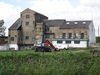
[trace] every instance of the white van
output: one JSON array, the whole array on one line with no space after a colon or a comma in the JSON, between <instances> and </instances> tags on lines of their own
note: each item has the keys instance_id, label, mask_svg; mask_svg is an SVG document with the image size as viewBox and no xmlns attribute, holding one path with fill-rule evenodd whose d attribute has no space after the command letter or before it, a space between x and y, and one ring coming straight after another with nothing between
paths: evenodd
<instances>
[{"instance_id":1,"label":"white van","mask_svg":"<svg viewBox=\"0 0 100 75\"><path fill-rule=\"evenodd\" d=\"M53 42L52 40L52 44L56 47L54 48L61 49L68 49L68 44L66 44L66 42L62 40L54 40Z\"/></svg>"}]
</instances>

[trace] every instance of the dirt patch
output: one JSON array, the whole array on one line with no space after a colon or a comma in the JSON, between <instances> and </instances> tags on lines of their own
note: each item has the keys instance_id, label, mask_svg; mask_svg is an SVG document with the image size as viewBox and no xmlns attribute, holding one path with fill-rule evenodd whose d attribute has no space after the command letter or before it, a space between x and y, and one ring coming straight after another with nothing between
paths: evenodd
<instances>
[{"instance_id":1,"label":"dirt patch","mask_svg":"<svg viewBox=\"0 0 100 75\"><path fill-rule=\"evenodd\" d=\"M72 53L83 52L87 52L89 50L81 50L77 51L71 51Z\"/></svg>"}]
</instances>

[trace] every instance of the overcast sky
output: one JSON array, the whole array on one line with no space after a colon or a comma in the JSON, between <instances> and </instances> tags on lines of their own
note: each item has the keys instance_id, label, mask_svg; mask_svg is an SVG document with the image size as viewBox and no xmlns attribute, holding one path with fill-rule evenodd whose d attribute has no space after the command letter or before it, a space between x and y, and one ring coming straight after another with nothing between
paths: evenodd
<instances>
[{"instance_id":1,"label":"overcast sky","mask_svg":"<svg viewBox=\"0 0 100 75\"><path fill-rule=\"evenodd\" d=\"M43 14L49 17L49 19L66 19L67 21L72 20L93 20L95 29L96 36L98 36L98 25L100 25L100 0L0 0L0 19L3 19L5 22L4 26L8 27L7 28L6 31L6 35L8 35L8 29L20 16L20 12L27 8L29 8L33 10Z\"/></svg>"}]
</instances>

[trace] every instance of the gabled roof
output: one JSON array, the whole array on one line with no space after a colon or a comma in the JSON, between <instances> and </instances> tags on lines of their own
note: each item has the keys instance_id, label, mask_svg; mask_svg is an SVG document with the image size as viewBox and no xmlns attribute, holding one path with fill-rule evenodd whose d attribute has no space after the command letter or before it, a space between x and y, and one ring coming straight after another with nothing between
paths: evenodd
<instances>
[{"instance_id":1,"label":"gabled roof","mask_svg":"<svg viewBox=\"0 0 100 75\"><path fill-rule=\"evenodd\" d=\"M44 15L35 11L30 9L31 8L28 8L24 10L20 13L22 13L26 11L31 11L36 13L34 14L38 14L41 15L45 17L48 17Z\"/></svg>"},{"instance_id":2,"label":"gabled roof","mask_svg":"<svg viewBox=\"0 0 100 75\"><path fill-rule=\"evenodd\" d=\"M92 22L91 20L87 20L85 21L65 21L67 22L59 27L61 28L88 28L89 26Z\"/></svg>"},{"instance_id":3,"label":"gabled roof","mask_svg":"<svg viewBox=\"0 0 100 75\"><path fill-rule=\"evenodd\" d=\"M63 20L57 19L55 20L44 20L45 25L51 27L59 27L64 24L65 24L66 20Z\"/></svg>"},{"instance_id":4,"label":"gabled roof","mask_svg":"<svg viewBox=\"0 0 100 75\"><path fill-rule=\"evenodd\" d=\"M17 30L21 25L21 18L17 19L17 21L8 29L11 30Z\"/></svg>"}]
</instances>

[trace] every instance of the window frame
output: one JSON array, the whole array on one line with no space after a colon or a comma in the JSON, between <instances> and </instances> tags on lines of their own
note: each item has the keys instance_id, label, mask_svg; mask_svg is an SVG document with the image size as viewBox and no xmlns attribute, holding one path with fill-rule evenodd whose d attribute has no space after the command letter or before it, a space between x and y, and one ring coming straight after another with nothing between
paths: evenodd
<instances>
[{"instance_id":1,"label":"window frame","mask_svg":"<svg viewBox=\"0 0 100 75\"><path fill-rule=\"evenodd\" d=\"M64 42L67 44L71 44L71 41L67 40Z\"/></svg>"},{"instance_id":2,"label":"window frame","mask_svg":"<svg viewBox=\"0 0 100 75\"><path fill-rule=\"evenodd\" d=\"M13 41L14 41L14 37L11 37L10 40Z\"/></svg>"},{"instance_id":3,"label":"window frame","mask_svg":"<svg viewBox=\"0 0 100 75\"><path fill-rule=\"evenodd\" d=\"M29 24L29 22L26 22L26 26L30 25Z\"/></svg>"},{"instance_id":4,"label":"window frame","mask_svg":"<svg viewBox=\"0 0 100 75\"><path fill-rule=\"evenodd\" d=\"M80 41L79 40L75 40L74 43L75 44L80 44Z\"/></svg>"},{"instance_id":5,"label":"window frame","mask_svg":"<svg viewBox=\"0 0 100 75\"><path fill-rule=\"evenodd\" d=\"M29 40L29 36L25 36L25 40Z\"/></svg>"},{"instance_id":6,"label":"window frame","mask_svg":"<svg viewBox=\"0 0 100 75\"><path fill-rule=\"evenodd\" d=\"M82 38L82 34L83 34L85 33L81 33L81 39L84 39L84 34Z\"/></svg>"},{"instance_id":7,"label":"window frame","mask_svg":"<svg viewBox=\"0 0 100 75\"><path fill-rule=\"evenodd\" d=\"M62 39L65 39L66 37L66 33L62 33Z\"/></svg>"},{"instance_id":8,"label":"window frame","mask_svg":"<svg viewBox=\"0 0 100 75\"><path fill-rule=\"evenodd\" d=\"M26 19L29 19L30 17L31 16L27 14L26 17Z\"/></svg>"},{"instance_id":9,"label":"window frame","mask_svg":"<svg viewBox=\"0 0 100 75\"><path fill-rule=\"evenodd\" d=\"M46 32L49 32L50 31L50 27L46 27Z\"/></svg>"},{"instance_id":10,"label":"window frame","mask_svg":"<svg viewBox=\"0 0 100 75\"><path fill-rule=\"evenodd\" d=\"M51 35L47 34L46 33L45 38L50 38L50 36Z\"/></svg>"},{"instance_id":11,"label":"window frame","mask_svg":"<svg viewBox=\"0 0 100 75\"><path fill-rule=\"evenodd\" d=\"M72 33L68 33L68 39L72 39Z\"/></svg>"},{"instance_id":12,"label":"window frame","mask_svg":"<svg viewBox=\"0 0 100 75\"><path fill-rule=\"evenodd\" d=\"M62 40L58 40L57 43L58 44L62 44L64 42Z\"/></svg>"}]
</instances>

